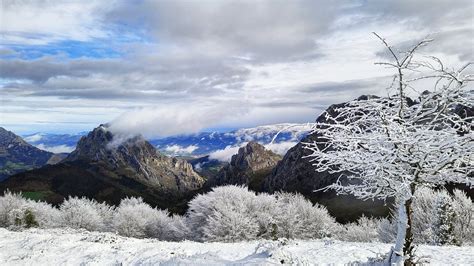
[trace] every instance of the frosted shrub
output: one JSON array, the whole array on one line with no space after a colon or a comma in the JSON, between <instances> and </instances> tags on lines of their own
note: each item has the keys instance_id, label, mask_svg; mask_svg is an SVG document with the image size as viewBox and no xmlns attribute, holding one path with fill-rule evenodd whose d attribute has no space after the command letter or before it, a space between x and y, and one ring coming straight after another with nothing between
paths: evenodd
<instances>
[{"instance_id":1,"label":"frosted shrub","mask_svg":"<svg viewBox=\"0 0 474 266\"><path fill-rule=\"evenodd\" d=\"M29 200L22 197L21 194L12 193L7 191L0 199L0 226L19 230L19 229L32 227L49 228L60 226L60 218L59 211L48 203Z\"/></svg>"},{"instance_id":2,"label":"frosted shrub","mask_svg":"<svg viewBox=\"0 0 474 266\"><path fill-rule=\"evenodd\" d=\"M179 241L187 239L191 237L190 235L190 231L186 223L185 217L184 217L180 215L174 215L171 217L171 221L172 233L169 239L166 240L175 241Z\"/></svg>"},{"instance_id":3,"label":"frosted shrub","mask_svg":"<svg viewBox=\"0 0 474 266\"><path fill-rule=\"evenodd\" d=\"M204 241L222 241L229 242L253 239L258 235L258 225L252 205L256 197L255 193L251 192L246 188L238 186L226 186L214 188L211 192L204 195L200 195L193 199L189 204L188 221L196 239Z\"/></svg>"},{"instance_id":4,"label":"frosted shrub","mask_svg":"<svg viewBox=\"0 0 474 266\"><path fill-rule=\"evenodd\" d=\"M455 189L453 195L454 193L453 202L453 207L456 214L455 220L455 224L454 233L456 238L459 242L459 244L465 243L470 244L474 243L474 204L472 200L467 196L465 192Z\"/></svg>"},{"instance_id":5,"label":"frosted shrub","mask_svg":"<svg viewBox=\"0 0 474 266\"><path fill-rule=\"evenodd\" d=\"M155 210L147 204L143 202L142 198L127 198L122 200L115 213L113 223L114 228L119 234L130 237L135 237L139 238L146 237L147 226L149 226L150 222L155 216Z\"/></svg>"},{"instance_id":6,"label":"frosted shrub","mask_svg":"<svg viewBox=\"0 0 474 266\"><path fill-rule=\"evenodd\" d=\"M393 219L384 218L382 219L381 219L377 228L376 229L378 233L379 240L384 243L391 243L395 241L397 232L397 228L395 223Z\"/></svg>"},{"instance_id":7,"label":"frosted shrub","mask_svg":"<svg viewBox=\"0 0 474 266\"><path fill-rule=\"evenodd\" d=\"M43 228L53 228L61 226L61 213L58 209L47 203L39 201L40 202L29 200L27 203L27 209L31 212L35 219L38 224L38 227Z\"/></svg>"},{"instance_id":8,"label":"frosted shrub","mask_svg":"<svg viewBox=\"0 0 474 266\"><path fill-rule=\"evenodd\" d=\"M251 209L251 213L253 213L258 226L258 232L256 237L258 238L271 239L276 240L278 237L278 224L277 217L281 211L277 207L277 201L275 197L271 195L265 193L261 193L256 197L252 203Z\"/></svg>"},{"instance_id":9,"label":"frosted shrub","mask_svg":"<svg viewBox=\"0 0 474 266\"><path fill-rule=\"evenodd\" d=\"M354 242L373 242L378 240L379 236L378 228L381 221L376 219L372 219L365 216L363 216L356 221L357 222L347 224L343 226L342 232L338 233L341 240L349 241Z\"/></svg>"},{"instance_id":10,"label":"frosted shrub","mask_svg":"<svg viewBox=\"0 0 474 266\"><path fill-rule=\"evenodd\" d=\"M162 210L154 209L154 213L146 226L145 232L147 237L151 237L156 238L160 240L173 241L178 241L183 240L186 238L188 231L184 221L183 217L177 215L170 217L168 212Z\"/></svg>"},{"instance_id":11,"label":"frosted shrub","mask_svg":"<svg viewBox=\"0 0 474 266\"><path fill-rule=\"evenodd\" d=\"M111 207L106 204L96 202L96 201L85 198L70 197L62 203L60 207L61 217L61 222L63 226L74 228L76 229L81 228L93 231L107 231L111 228L109 226L113 211Z\"/></svg>"},{"instance_id":12,"label":"frosted shrub","mask_svg":"<svg viewBox=\"0 0 474 266\"><path fill-rule=\"evenodd\" d=\"M433 231L435 234L434 240L436 244L441 245L450 245L457 244L457 239L456 241L454 230L456 215L454 211L452 199L447 194L439 196L436 201L435 210L436 215L435 217L435 221L433 224Z\"/></svg>"},{"instance_id":13,"label":"frosted shrub","mask_svg":"<svg viewBox=\"0 0 474 266\"><path fill-rule=\"evenodd\" d=\"M302 239L310 239L326 237L332 234L336 225L334 218L329 215L326 208L317 204L313 205L310 201L306 199L300 194L282 193L276 193L277 203L277 207L279 211L276 217L277 223L278 237Z\"/></svg>"},{"instance_id":14,"label":"frosted shrub","mask_svg":"<svg viewBox=\"0 0 474 266\"><path fill-rule=\"evenodd\" d=\"M27 200L23 198L20 194L12 193L6 190L4 196L0 197L0 227L9 227L15 225L15 219L23 215L27 201Z\"/></svg>"},{"instance_id":15,"label":"frosted shrub","mask_svg":"<svg viewBox=\"0 0 474 266\"><path fill-rule=\"evenodd\" d=\"M113 226L116 232L124 236L141 238L146 237L153 237L162 240L181 240L185 238L187 231L181 218L177 216L170 217L167 211L160 210L153 208L149 205L143 202L142 198L127 198L122 200L115 212Z\"/></svg>"},{"instance_id":16,"label":"frosted shrub","mask_svg":"<svg viewBox=\"0 0 474 266\"><path fill-rule=\"evenodd\" d=\"M259 227L256 218L254 214L253 203L256 198L255 194L246 188L238 186L226 186L215 188L207 194L197 196L189 203L188 222L194 235L197 240L206 241L226 241L224 242L254 239L258 235Z\"/></svg>"},{"instance_id":17,"label":"frosted shrub","mask_svg":"<svg viewBox=\"0 0 474 266\"><path fill-rule=\"evenodd\" d=\"M413 223L412 221L414 241L416 243L433 243L434 239L433 227L436 217L435 207L436 203L438 197L443 196L449 197L446 191L438 192L428 188L422 187L415 193L413 203Z\"/></svg>"},{"instance_id":18,"label":"frosted shrub","mask_svg":"<svg viewBox=\"0 0 474 266\"><path fill-rule=\"evenodd\" d=\"M306 239L319 238L332 235L337 224L324 207L318 205L314 205L299 194L281 193L274 195L262 194L256 195L245 187L235 186L216 187L209 193L198 196L191 201L187 216L187 220L191 230L194 234L195 239L202 241L238 241L264 238L269 239L285 238Z\"/></svg>"},{"instance_id":19,"label":"frosted shrub","mask_svg":"<svg viewBox=\"0 0 474 266\"><path fill-rule=\"evenodd\" d=\"M414 243L435 244L454 244L473 243L473 238L474 226L473 222L474 208L474 203L463 191L455 190L452 196L445 190L436 191L428 188L420 188L415 194L413 204L413 213L412 220ZM379 239L383 242L392 242L396 234L396 225L390 220L397 219L396 212L393 219L382 219L378 227ZM442 233L443 229L450 231L450 235L451 241L440 241L440 233L447 237L446 232ZM441 201L448 205L449 206L440 207Z\"/></svg>"}]
</instances>

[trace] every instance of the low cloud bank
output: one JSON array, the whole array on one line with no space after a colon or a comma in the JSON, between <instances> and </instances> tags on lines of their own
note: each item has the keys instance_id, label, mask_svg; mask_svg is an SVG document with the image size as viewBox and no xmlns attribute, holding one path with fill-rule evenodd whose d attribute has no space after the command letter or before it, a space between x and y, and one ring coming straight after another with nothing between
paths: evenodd
<instances>
[{"instance_id":1,"label":"low cloud bank","mask_svg":"<svg viewBox=\"0 0 474 266\"><path fill-rule=\"evenodd\" d=\"M298 143L299 142L291 141L285 141L287 142L271 143L264 145L266 149L270 150L277 154L282 155L282 156L286 154L287 151Z\"/></svg>"},{"instance_id":2,"label":"low cloud bank","mask_svg":"<svg viewBox=\"0 0 474 266\"><path fill-rule=\"evenodd\" d=\"M169 145L163 150L174 155L192 154L190 153L192 153L199 148L197 145L190 145L186 147L185 147L178 145Z\"/></svg>"},{"instance_id":3,"label":"low cloud bank","mask_svg":"<svg viewBox=\"0 0 474 266\"><path fill-rule=\"evenodd\" d=\"M36 147L42 150L48 151L54 153L68 153L72 152L75 148L74 146L61 145L53 146L48 146L41 143L41 144L36 145Z\"/></svg>"},{"instance_id":4,"label":"low cloud bank","mask_svg":"<svg viewBox=\"0 0 474 266\"><path fill-rule=\"evenodd\" d=\"M189 108L197 105L191 105L185 106L181 105L177 106L155 107L151 107L136 109L125 113L110 122L109 128L114 134L135 136L133 135L142 135L148 138L158 138L176 135L184 135L197 133L206 128L215 126L225 121L230 117L237 116L247 112L246 108L240 107L237 105L230 103L227 105L216 105L207 107L203 106Z\"/></svg>"},{"instance_id":5,"label":"low cloud bank","mask_svg":"<svg viewBox=\"0 0 474 266\"><path fill-rule=\"evenodd\" d=\"M224 162L230 162L232 155L236 154L238 152L239 148L246 145L246 143L244 143L239 146L227 146L226 148L212 152L209 156L209 159L212 159Z\"/></svg>"},{"instance_id":6,"label":"low cloud bank","mask_svg":"<svg viewBox=\"0 0 474 266\"><path fill-rule=\"evenodd\" d=\"M209 156L209 159L213 159L218 160L224 162L230 162L231 158L234 154L237 154L239 149L247 144L249 142L243 142L233 146L227 146L226 148L212 152ZM283 141L278 143L274 143L264 144L264 147L268 150L270 150L275 153L281 155L285 155L287 151L298 143L294 141Z\"/></svg>"}]
</instances>

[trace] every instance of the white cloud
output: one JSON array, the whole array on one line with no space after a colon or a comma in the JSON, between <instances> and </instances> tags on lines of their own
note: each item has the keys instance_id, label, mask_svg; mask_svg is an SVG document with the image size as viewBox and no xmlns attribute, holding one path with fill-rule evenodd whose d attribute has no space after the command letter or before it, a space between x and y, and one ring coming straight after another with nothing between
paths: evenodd
<instances>
[{"instance_id":1,"label":"white cloud","mask_svg":"<svg viewBox=\"0 0 474 266\"><path fill-rule=\"evenodd\" d=\"M178 145L169 145L171 146L166 146L164 150L168 153L175 155L181 155L190 154L192 153L200 147L196 145L190 145L186 147L185 147Z\"/></svg>"},{"instance_id":2,"label":"white cloud","mask_svg":"<svg viewBox=\"0 0 474 266\"><path fill-rule=\"evenodd\" d=\"M224 162L230 162L233 155L237 154L240 148L246 146L248 142L242 142L237 145L231 146L227 146L226 148L212 152L209 156L209 159L213 159L218 160ZM282 141L284 142L264 144L264 147L268 150L270 150L277 154L282 155L286 154L287 151L299 142L293 141Z\"/></svg>"},{"instance_id":3,"label":"white cloud","mask_svg":"<svg viewBox=\"0 0 474 266\"><path fill-rule=\"evenodd\" d=\"M109 8L115 4L111 1L65 1L31 0L22 1L10 0L3 0L1 6L1 30L3 43L42 45L56 41L65 40L87 41L96 38L101 38L109 36L102 22L104 16Z\"/></svg>"},{"instance_id":4,"label":"white cloud","mask_svg":"<svg viewBox=\"0 0 474 266\"><path fill-rule=\"evenodd\" d=\"M25 141L30 142L36 142L42 139L44 137L40 134L34 134L36 135L32 135L24 138Z\"/></svg>"},{"instance_id":5,"label":"white cloud","mask_svg":"<svg viewBox=\"0 0 474 266\"><path fill-rule=\"evenodd\" d=\"M298 144L298 142L292 141L285 141L287 142L272 143L264 145L266 149L270 150L277 154L281 155L285 155L288 150L297 144Z\"/></svg>"},{"instance_id":6,"label":"white cloud","mask_svg":"<svg viewBox=\"0 0 474 266\"><path fill-rule=\"evenodd\" d=\"M0 58L0 90L2 121L22 131L43 128L47 121L53 130L89 129L98 124L113 120L113 129L128 134L142 134L152 137L194 133L207 127L252 127L257 125L287 122L312 122L328 105L353 99L363 94L385 95L385 88L390 82L391 72L372 63L380 60L383 47L370 33L376 31L387 38L396 47L405 47L408 42L433 32L436 40L426 52L440 57L451 67L457 67L472 58L472 1L462 0L456 4L447 1L411 0L393 1L232 1L50 1L44 0L17 1L3 0L2 4L0 53L8 56ZM68 58L57 45L60 40L90 41L120 52L119 58ZM17 47L23 47L38 56L28 60ZM130 42L127 38L129 31L143 37ZM49 45L58 50L58 56L46 55ZM35 50L36 44L43 44L42 50ZM113 45L118 40L120 48Z\"/></svg>"},{"instance_id":7,"label":"white cloud","mask_svg":"<svg viewBox=\"0 0 474 266\"><path fill-rule=\"evenodd\" d=\"M160 108L142 108L124 113L112 121L109 128L112 132L123 135L135 135L140 134L148 138L165 137L175 135L196 133L205 128L214 126L232 116L236 116L247 111L244 107L235 106L235 103L229 102L227 105L219 104L212 106L198 106L190 104L189 106L169 104Z\"/></svg>"},{"instance_id":8,"label":"white cloud","mask_svg":"<svg viewBox=\"0 0 474 266\"><path fill-rule=\"evenodd\" d=\"M36 147L42 150L45 150L54 153L68 153L72 152L75 148L74 146L61 145L55 146L47 146L41 143L41 144L36 145Z\"/></svg>"},{"instance_id":9,"label":"white cloud","mask_svg":"<svg viewBox=\"0 0 474 266\"><path fill-rule=\"evenodd\" d=\"M209 156L209 159L212 159L224 162L230 162L232 156L238 152L239 148L240 148L246 145L248 143L241 143L240 146L227 146L226 148L212 152Z\"/></svg>"}]
</instances>

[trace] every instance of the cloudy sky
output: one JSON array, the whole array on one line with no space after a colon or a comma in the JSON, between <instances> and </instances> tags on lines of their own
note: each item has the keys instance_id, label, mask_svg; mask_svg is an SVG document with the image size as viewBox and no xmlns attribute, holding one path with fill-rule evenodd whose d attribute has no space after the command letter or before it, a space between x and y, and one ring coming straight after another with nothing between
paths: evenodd
<instances>
[{"instance_id":1,"label":"cloudy sky","mask_svg":"<svg viewBox=\"0 0 474 266\"><path fill-rule=\"evenodd\" d=\"M444 1L424 0L297 1L226 1L150 1L146 0L120 1L110 0L94 1L0 0L0 125L19 133L36 132L76 132L89 130L101 123L111 122L115 129L141 133L153 137L196 132L201 130L235 128L284 122L310 122L330 104L350 100L362 94L385 94L392 72L373 63L384 59L383 46L370 32L377 32L395 46L406 47L429 34L436 40L422 51L440 57L449 65L456 67L474 59L474 6L471 0Z\"/></svg>"}]
</instances>

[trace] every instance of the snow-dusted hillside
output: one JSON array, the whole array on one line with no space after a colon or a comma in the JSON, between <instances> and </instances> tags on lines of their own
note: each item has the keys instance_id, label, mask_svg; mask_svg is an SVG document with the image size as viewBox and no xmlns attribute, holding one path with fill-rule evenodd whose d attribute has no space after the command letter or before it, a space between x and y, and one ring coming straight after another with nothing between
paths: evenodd
<instances>
[{"instance_id":1,"label":"snow-dusted hillside","mask_svg":"<svg viewBox=\"0 0 474 266\"><path fill-rule=\"evenodd\" d=\"M326 240L304 241L270 241L230 243L165 242L149 239L139 239L122 237L111 233L104 233L55 229L46 230L32 229L20 232L14 232L0 227L0 265L137 265L141 264L152 265L216 265L231 264L235 265L248 264L254 265L287 264L312 265L317 264L346 264L352 262L366 262L369 257L374 257L388 251L391 245L378 243L361 243ZM430 263L436 265L472 265L473 260L474 247L436 246L421 245L417 250L418 254L426 256Z\"/></svg>"}]
</instances>

